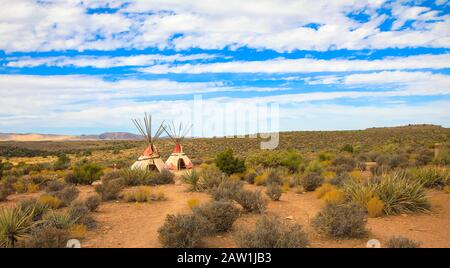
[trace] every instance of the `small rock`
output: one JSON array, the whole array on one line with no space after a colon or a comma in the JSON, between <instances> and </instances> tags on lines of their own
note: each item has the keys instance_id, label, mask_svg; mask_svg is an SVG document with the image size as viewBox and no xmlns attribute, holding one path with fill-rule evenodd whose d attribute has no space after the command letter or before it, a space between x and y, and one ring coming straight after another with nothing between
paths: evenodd
<instances>
[{"instance_id":1,"label":"small rock","mask_svg":"<svg viewBox=\"0 0 450 268\"><path fill-rule=\"evenodd\" d=\"M92 185L93 186L102 185L102 181L100 180L99 180L92 182L91 186Z\"/></svg>"},{"instance_id":2,"label":"small rock","mask_svg":"<svg viewBox=\"0 0 450 268\"><path fill-rule=\"evenodd\" d=\"M401 216L405 217L409 216L406 214L401 214Z\"/></svg>"},{"instance_id":3,"label":"small rock","mask_svg":"<svg viewBox=\"0 0 450 268\"><path fill-rule=\"evenodd\" d=\"M293 216L287 216L286 219L289 220L293 220L294 219Z\"/></svg>"}]
</instances>

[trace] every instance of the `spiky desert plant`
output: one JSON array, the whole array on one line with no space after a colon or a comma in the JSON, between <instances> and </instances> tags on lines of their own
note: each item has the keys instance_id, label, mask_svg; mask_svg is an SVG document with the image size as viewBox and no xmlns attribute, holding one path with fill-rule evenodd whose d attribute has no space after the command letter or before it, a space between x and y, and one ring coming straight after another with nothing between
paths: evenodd
<instances>
[{"instance_id":1,"label":"spiky desert plant","mask_svg":"<svg viewBox=\"0 0 450 268\"><path fill-rule=\"evenodd\" d=\"M415 168L409 170L409 174L412 180L416 180L423 184L426 188L441 188L445 186L446 184L450 183L450 171L446 167L428 166L423 167Z\"/></svg>"},{"instance_id":2,"label":"spiky desert plant","mask_svg":"<svg viewBox=\"0 0 450 268\"><path fill-rule=\"evenodd\" d=\"M202 187L201 186L200 181L200 177L198 173L194 170L187 170L181 177L182 181L185 183L189 184L191 188L189 189L192 191L200 191Z\"/></svg>"},{"instance_id":3,"label":"spiky desert plant","mask_svg":"<svg viewBox=\"0 0 450 268\"><path fill-rule=\"evenodd\" d=\"M0 211L0 246L10 247L14 248L17 242L21 239L25 238L31 229L36 223L32 221L33 213L33 209L29 209L25 211L15 207L16 208L2 208Z\"/></svg>"}]
</instances>

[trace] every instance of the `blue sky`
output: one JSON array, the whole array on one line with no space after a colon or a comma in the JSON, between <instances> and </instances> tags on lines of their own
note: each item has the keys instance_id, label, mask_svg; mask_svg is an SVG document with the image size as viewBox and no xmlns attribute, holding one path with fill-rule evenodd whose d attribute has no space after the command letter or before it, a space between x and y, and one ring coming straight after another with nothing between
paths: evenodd
<instances>
[{"instance_id":1,"label":"blue sky","mask_svg":"<svg viewBox=\"0 0 450 268\"><path fill-rule=\"evenodd\" d=\"M216 0L101 1L0 0L0 94L0 132L31 132L69 134L86 134L110 131L134 131L130 118L141 117L144 112L150 112L158 122L165 120L192 122L193 98L200 95L205 106L214 109L227 106L278 104L279 130L337 130L424 123L450 126L450 2L445 0L421 1L347 0L343 1L271 0L222 1ZM208 136L221 134L211 129L202 134ZM238 110L232 115L241 120ZM205 120L215 120L205 113Z\"/></svg>"}]
</instances>

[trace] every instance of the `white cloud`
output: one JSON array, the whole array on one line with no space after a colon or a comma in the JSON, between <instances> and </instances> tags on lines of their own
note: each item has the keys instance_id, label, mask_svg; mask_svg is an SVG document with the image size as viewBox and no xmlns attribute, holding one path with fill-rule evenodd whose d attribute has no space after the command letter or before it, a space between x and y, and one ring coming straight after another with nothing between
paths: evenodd
<instances>
[{"instance_id":1,"label":"white cloud","mask_svg":"<svg viewBox=\"0 0 450 268\"><path fill-rule=\"evenodd\" d=\"M213 63L185 64L171 65L165 64L152 66L147 68L138 69L143 72L159 74L170 73L191 73L195 74L204 73L300 73L323 72L371 71L382 70L421 69L441 69L450 68L450 54L442 54L440 55L424 55L404 57L390 57L378 60L344 60L340 59L324 60L306 58L296 59L277 59L261 61L240 61Z\"/></svg>"},{"instance_id":2,"label":"white cloud","mask_svg":"<svg viewBox=\"0 0 450 268\"><path fill-rule=\"evenodd\" d=\"M390 47L450 47L450 15L446 14L440 15L436 12L425 8L386 4L387 8L393 6L395 22L392 31L382 32L377 27L388 17L377 14L376 10L384 6L385 1L357 0L334 1L320 0L312 2L308 0L230 0L226 1L218 0L135 0L122 7L120 1L86 1L68 0L62 1L0 0L0 49L8 52L19 51L79 50L111 50L119 48L173 48L180 50L192 48L213 49L247 47L259 49L272 49L276 51L346 49L380 49ZM117 13L86 13L87 8L106 7L119 8ZM352 12L357 13L363 12L370 18L366 23L351 19L347 15ZM396 31L410 19L415 19L414 27L400 31ZM319 25L318 30L305 26L312 23Z\"/></svg>"},{"instance_id":3,"label":"white cloud","mask_svg":"<svg viewBox=\"0 0 450 268\"><path fill-rule=\"evenodd\" d=\"M70 57L66 56L50 57L23 57L7 58L8 63L5 66L12 67L26 67L49 66L63 67L67 66L84 67L107 68L125 66L148 66L159 63L175 62L179 62L197 60L207 60L216 58L217 55L206 54L200 53L202 54L183 55L179 54L172 55L150 54L145 54L130 56L79 56L81 55Z\"/></svg>"}]
</instances>

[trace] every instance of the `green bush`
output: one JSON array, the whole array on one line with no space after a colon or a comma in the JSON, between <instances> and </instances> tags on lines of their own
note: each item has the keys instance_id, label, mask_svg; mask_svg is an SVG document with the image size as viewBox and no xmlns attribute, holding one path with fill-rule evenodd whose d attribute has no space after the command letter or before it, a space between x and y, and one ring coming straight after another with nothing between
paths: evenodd
<instances>
[{"instance_id":1,"label":"green bush","mask_svg":"<svg viewBox=\"0 0 450 268\"><path fill-rule=\"evenodd\" d=\"M194 215L206 218L209 223L211 227L211 231L215 233L224 232L228 231L232 226L235 221L239 215L239 210L229 202L225 201L214 201L202 205L194 207L193 210Z\"/></svg>"},{"instance_id":2,"label":"green bush","mask_svg":"<svg viewBox=\"0 0 450 268\"><path fill-rule=\"evenodd\" d=\"M395 236L391 238L390 238L388 242L387 243L387 247L390 248L419 248L421 243L401 236Z\"/></svg>"},{"instance_id":3,"label":"green bush","mask_svg":"<svg viewBox=\"0 0 450 268\"><path fill-rule=\"evenodd\" d=\"M327 204L323 210L313 219L312 224L315 229L321 234L322 234L337 238L356 238L364 236L367 232L366 227L367 217L364 208L358 205L349 203L351 204Z\"/></svg>"},{"instance_id":4,"label":"green bush","mask_svg":"<svg viewBox=\"0 0 450 268\"><path fill-rule=\"evenodd\" d=\"M60 155L59 155L57 160L54 164L53 162L53 169L56 170L62 170L66 169L70 167L70 159L67 155L63 154L62 154Z\"/></svg>"},{"instance_id":5,"label":"green bush","mask_svg":"<svg viewBox=\"0 0 450 268\"><path fill-rule=\"evenodd\" d=\"M242 160L233 156L233 152L230 148L216 155L215 159L215 163L218 168L223 172L229 175L233 174L234 173L243 173L246 169L245 165L244 160Z\"/></svg>"},{"instance_id":6,"label":"green bush","mask_svg":"<svg viewBox=\"0 0 450 268\"><path fill-rule=\"evenodd\" d=\"M305 191L313 191L323 183L324 181L323 177L318 174L319 173L311 172L302 178L300 182L303 187Z\"/></svg>"},{"instance_id":7,"label":"green bush","mask_svg":"<svg viewBox=\"0 0 450 268\"><path fill-rule=\"evenodd\" d=\"M352 145L350 144L344 144L346 145L342 146L341 151L344 151L349 153L353 153L354 151L354 149Z\"/></svg>"},{"instance_id":8,"label":"green bush","mask_svg":"<svg viewBox=\"0 0 450 268\"><path fill-rule=\"evenodd\" d=\"M244 230L238 231L235 237L238 246L244 248L304 248L308 246L309 242L306 234L300 225L280 220L278 217L272 216L263 216L258 219L254 230Z\"/></svg>"},{"instance_id":9,"label":"green bush","mask_svg":"<svg viewBox=\"0 0 450 268\"><path fill-rule=\"evenodd\" d=\"M159 239L163 246L167 248L192 248L201 246L202 238L210 232L210 223L204 217L200 217L197 215L192 214L188 215L183 215L179 214L177 215L167 215L166 220L163 226L158 229Z\"/></svg>"},{"instance_id":10,"label":"green bush","mask_svg":"<svg viewBox=\"0 0 450 268\"><path fill-rule=\"evenodd\" d=\"M267 203L260 191L250 191L242 189L238 191L237 191L234 197L234 200L243 207L245 211L250 212L259 213L263 213L266 209Z\"/></svg>"},{"instance_id":11,"label":"green bush","mask_svg":"<svg viewBox=\"0 0 450 268\"><path fill-rule=\"evenodd\" d=\"M278 201L280 198L282 194L282 189L280 185L273 183L268 185L267 184L266 190L266 194L268 195L270 199L274 201Z\"/></svg>"},{"instance_id":12,"label":"green bush","mask_svg":"<svg viewBox=\"0 0 450 268\"><path fill-rule=\"evenodd\" d=\"M76 180L71 183L82 184L88 184L88 185L95 181L100 179L100 178L103 174L103 168L100 166L94 163L84 163L86 164L82 164L76 165L73 169L73 174Z\"/></svg>"},{"instance_id":13,"label":"green bush","mask_svg":"<svg viewBox=\"0 0 450 268\"><path fill-rule=\"evenodd\" d=\"M199 173L201 180L202 187L207 190L209 190L219 186L223 181L227 179L227 175L220 171L216 166L212 165L201 169Z\"/></svg>"}]
</instances>

